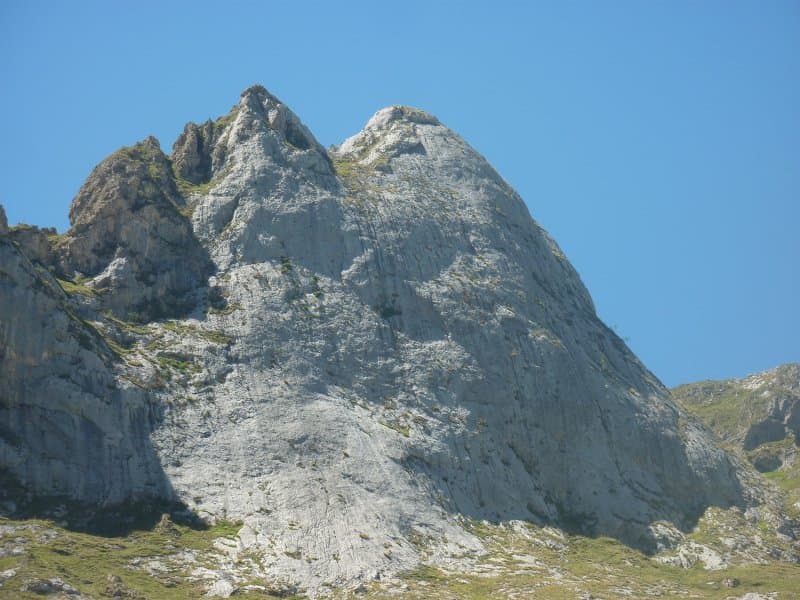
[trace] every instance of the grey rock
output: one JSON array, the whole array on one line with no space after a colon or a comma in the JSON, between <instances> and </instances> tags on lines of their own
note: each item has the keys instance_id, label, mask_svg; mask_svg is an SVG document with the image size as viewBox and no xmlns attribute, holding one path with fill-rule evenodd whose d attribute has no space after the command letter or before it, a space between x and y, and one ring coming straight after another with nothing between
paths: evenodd
<instances>
[{"instance_id":1,"label":"grey rock","mask_svg":"<svg viewBox=\"0 0 800 600\"><path fill-rule=\"evenodd\" d=\"M60 578L56 577L51 579L36 579L27 581L21 588L21 591L33 593L39 595L49 595L59 593L72 597L76 597L80 596L80 592L75 588Z\"/></svg>"},{"instance_id":2,"label":"grey rock","mask_svg":"<svg viewBox=\"0 0 800 600\"><path fill-rule=\"evenodd\" d=\"M330 153L339 175L334 179L317 144L292 145L268 115L297 119L272 96L247 92L226 136L231 171L194 207L193 224L219 269L215 280L237 311L208 319L236 337L232 372L208 394L213 423L205 425L183 413L186 435L169 449L180 454L181 467L167 472L182 495L199 494L198 510L244 517L243 544L270 553L267 540L279 541L273 570L311 587L324 580L346 583L373 569L397 570L414 565L419 553L409 541L419 532L439 546L444 538L468 548L481 545L454 522L455 514L490 520L517 518L552 521L645 544L646 525L657 518L687 526L708 503L744 503L733 465L690 423L686 425L662 386L597 318L588 292L553 240L531 220L522 201L479 155L430 115L400 106L380 111L359 134ZM230 471L223 486L208 483L222 458ZM397 540L390 560L381 551L386 540ZM214 433L199 443L196 432L205 426Z\"/></svg>"},{"instance_id":3,"label":"grey rock","mask_svg":"<svg viewBox=\"0 0 800 600\"><path fill-rule=\"evenodd\" d=\"M55 228L41 228L34 226L21 224L9 229L7 233L9 240L16 244L25 254L28 258L41 266L48 267L54 266L55 262L55 255L53 245L53 241L58 237Z\"/></svg>"},{"instance_id":4,"label":"grey rock","mask_svg":"<svg viewBox=\"0 0 800 600\"><path fill-rule=\"evenodd\" d=\"M0 203L0 235L5 234L8 230L8 224L6 215L4 207Z\"/></svg>"},{"instance_id":5,"label":"grey rock","mask_svg":"<svg viewBox=\"0 0 800 600\"><path fill-rule=\"evenodd\" d=\"M722 581L722 585L725 587L732 588L737 587L740 585L740 581L736 578L724 578Z\"/></svg>"},{"instance_id":6,"label":"grey rock","mask_svg":"<svg viewBox=\"0 0 800 600\"><path fill-rule=\"evenodd\" d=\"M123 319L145 320L186 314L194 306L193 292L202 287L212 268L205 252L193 235L189 221L181 211L186 209L186 203L179 191L168 159L161 151L156 138L149 138L143 142L116 152L97 167L80 189L70 208L71 229L66 233L58 248L60 268L69 278L80 276L92 279L86 284L98 291L97 303L99 308L112 311Z\"/></svg>"},{"instance_id":7,"label":"grey rock","mask_svg":"<svg viewBox=\"0 0 800 600\"><path fill-rule=\"evenodd\" d=\"M111 353L99 333L75 314L68 304L68 298L47 271L35 267L5 236L0 241L0 465L25 484L29 490L41 495L62 495L103 505L144 498L171 496L170 489L147 434L157 423L156 415L143 390L119 380L106 365Z\"/></svg>"},{"instance_id":8,"label":"grey rock","mask_svg":"<svg viewBox=\"0 0 800 600\"><path fill-rule=\"evenodd\" d=\"M236 588L231 581L224 579L220 579L213 583L206 593L205 595L209 597L215 597L228 598L236 592Z\"/></svg>"},{"instance_id":9,"label":"grey rock","mask_svg":"<svg viewBox=\"0 0 800 600\"><path fill-rule=\"evenodd\" d=\"M186 125L183 132L174 143L171 155L174 173L179 178L193 184L202 184L210 182L214 174L219 171L224 163L225 155L225 146L217 144L226 122L232 117L230 115L220 119L215 122L209 121L201 125L190 123Z\"/></svg>"},{"instance_id":10,"label":"grey rock","mask_svg":"<svg viewBox=\"0 0 800 600\"><path fill-rule=\"evenodd\" d=\"M752 424L744 437L743 446L744 450L750 450L767 443L782 440L788 437L793 439L795 446L800 445L800 365L786 365L784 369L794 368L794 388L790 391L785 390L769 399L768 416L763 420Z\"/></svg>"},{"instance_id":11,"label":"grey rock","mask_svg":"<svg viewBox=\"0 0 800 600\"><path fill-rule=\"evenodd\" d=\"M60 297L32 290L49 279L33 277L22 258L6 253L16 283L3 299L4 378L17 386L0 416L17 443L0 445L0 465L13 465L17 476L40 493L47 490L104 502L146 492L165 497L177 496L203 517L241 520L244 524L226 555L258 554L271 581L315 595L324 584L350 589L418 565L423 555L433 564L465 552L480 554L483 543L464 527L465 520L531 520L593 534L607 534L653 551L666 537L653 535L650 525L661 520L686 531L708 505L752 505L758 495L740 480L738 468L672 400L663 386L598 318L588 292L556 243L532 220L522 200L477 152L430 114L398 105L379 111L359 133L328 153L284 103L258 85L243 92L238 107L217 124L187 127L168 161L152 141L136 148L139 157L114 156L97 168L71 206L72 227L60 252L63 267L92 276L91 286L108 286L110 299L97 302L119 313L187 295L193 286L211 290L208 303L197 293L189 316L176 323L154 323L130 336L125 361L109 356L101 343L80 351ZM58 431L57 468L51 467L38 431ZM75 365L45 393L36 382L68 364ZM149 265L160 266L136 291L129 286ZM94 445L76 447L89 417ZM173 167L182 181L209 183L179 193ZM125 381L151 381L159 363L159 386L130 386ZM64 408L45 415L47 401ZM48 325L44 313L63 321ZM86 464L101 459L102 469Z\"/></svg>"}]
</instances>

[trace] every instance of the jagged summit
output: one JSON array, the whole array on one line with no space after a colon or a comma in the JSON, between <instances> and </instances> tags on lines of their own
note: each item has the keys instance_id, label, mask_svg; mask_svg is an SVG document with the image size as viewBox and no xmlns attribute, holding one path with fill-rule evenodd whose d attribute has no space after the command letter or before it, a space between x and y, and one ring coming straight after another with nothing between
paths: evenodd
<instances>
[{"instance_id":1,"label":"jagged summit","mask_svg":"<svg viewBox=\"0 0 800 600\"><path fill-rule=\"evenodd\" d=\"M271 101L277 104L283 104L277 97L272 94L261 84L254 84L241 92L240 97L243 101L244 99L254 97L258 103L263 103Z\"/></svg>"},{"instance_id":2,"label":"jagged summit","mask_svg":"<svg viewBox=\"0 0 800 600\"><path fill-rule=\"evenodd\" d=\"M73 229L49 247L64 293L47 270L29 268L24 250L3 242L0 266L16 280L0 279L0 342L14 346L27 337L37 341L24 351L0 354L0 463L36 494L60 493L92 503L149 496L182 502L202 517L242 521L236 554L258 557L255 574L313 594L416 567L423 559L437 564L476 560L486 549L468 523L528 521L614 537L652 551L678 529L689 530L708 506L748 508L759 500L736 462L718 449L614 333L599 320L581 279L552 239L532 220L523 201L476 151L432 116L403 106L380 110L361 131L328 154L291 110L259 85L246 90L231 114L203 125L188 124L168 157L151 141L113 155L94 170L73 203ZM117 414L81 410L82 402L97 408L106 398L115 398ZM78 475L92 460L103 466L88 487ZM29 369L30 356L49 356L45 367ZM48 311L61 315L55 331L41 317ZM54 435L62 443L55 457L48 442ZM67 381L47 373L60 373L74 365ZM100 364L106 376L92 379Z\"/></svg>"},{"instance_id":3,"label":"jagged summit","mask_svg":"<svg viewBox=\"0 0 800 600\"><path fill-rule=\"evenodd\" d=\"M241 116L250 117L257 122L262 122L276 132L289 144L294 148L300 150L314 150L325 156L325 150L300 120L286 105L260 85L255 85L242 92L239 107Z\"/></svg>"}]
</instances>

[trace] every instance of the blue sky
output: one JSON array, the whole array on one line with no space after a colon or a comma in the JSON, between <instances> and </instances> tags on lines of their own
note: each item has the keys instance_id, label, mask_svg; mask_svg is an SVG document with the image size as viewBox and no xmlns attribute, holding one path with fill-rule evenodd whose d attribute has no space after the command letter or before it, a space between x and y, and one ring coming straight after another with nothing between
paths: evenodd
<instances>
[{"instance_id":1,"label":"blue sky","mask_svg":"<svg viewBox=\"0 0 800 600\"><path fill-rule=\"evenodd\" d=\"M226 113L244 88L258 81L289 104L325 145L337 143L359 130L376 109L398 102L431 111L479 150L522 195L534 216L558 241L592 293L601 317L624 337L643 361L668 385L701 379L736 377L800 359L800 240L800 3L795 1L613 2L151 2L44 2L8 0L0 4L0 111L4 118L0 151L0 199L12 223L20 221L66 229L69 202L94 165L115 149L154 134L167 152L186 121L200 121Z\"/></svg>"}]
</instances>

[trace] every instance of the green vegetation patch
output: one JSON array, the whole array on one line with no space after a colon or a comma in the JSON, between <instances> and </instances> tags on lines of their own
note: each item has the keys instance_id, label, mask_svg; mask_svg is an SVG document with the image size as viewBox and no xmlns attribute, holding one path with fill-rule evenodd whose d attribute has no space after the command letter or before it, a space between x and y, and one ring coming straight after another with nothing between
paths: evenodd
<instances>
[{"instance_id":1,"label":"green vegetation patch","mask_svg":"<svg viewBox=\"0 0 800 600\"><path fill-rule=\"evenodd\" d=\"M61 234L52 234L47 237L48 242L52 248L56 249L63 245L68 238L66 232Z\"/></svg>"},{"instance_id":2,"label":"green vegetation patch","mask_svg":"<svg viewBox=\"0 0 800 600\"><path fill-rule=\"evenodd\" d=\"M401 423L393 422L389 422L381 420L380 423L382 425L397 432L405 437L410 437L410 430L409 426Z\"/></svg>"},{"instance_id":3,"label":"green vegetation patch","mask_svg":"<svg viewBox=\"0 0 800 600\"><path fill-rule=\"evenodd\" d=\"M194 362L177 355L169 353L158 353L155 358L160 367L165 370L174 370L183 373L197 373L202 369Z\"/></svg>"},{"instance_id":4,"label":"green vegetation patch","mask_svg":"<svg viewBox=\"0 0 800 600\"><path fill-rule=\"evenodd\" d=\"M796 598L796 590L800 588L800 565L774 561L767 564L740 565L710 572L698 566L686 569L665 565L608 537L563 536L559 532L531 525L501 526L466 519L464 525L484 542L486 553L474 556L465 572L441 569L425 563L400 575L400 584L395 580L371 582L361 597L368 598L412 598L475 599L516 597L523 598L570 599L593 596L603 598L685 597L720 600L753 592L764 594L775 593L778 600ZM27 580L60 578L83 593L98 598L118 596L170 600L200 598L208 584L196 580L190 572L199 567L214 568L214 540L219 537L235 537L242 524L224 521L210 526L189 526L163 517L159 523L113 535L97 535L66 530L50 521L33 519L23 521L0 518L0 548L10 543L23 549L22 554L0 557L0 570L15 570L0 589L0 598L36 599L38 595L19 591ZM406 536L419 550L437 541L413 530ZM197 563L185 563L171 558L186 550L195 552ZM269 592L237 590L237 597L269 598ZM271 582L256 579L247 582L272 590ZM286 551L287 556L296 560L305 559L299 551ZM348 597L343 590L334 590L334 597ZM163 565L147 572L146 564Z\"/></svg>"},{"instance_id":5,"label":"green vegetation patch","mask_svg":"<svg viewBox=\"0 0 800 600\"><path fill-rule=\"evenodd\" d=\"M694 384L682 385L672 390L672 397L709 427L726 443L735 443L742 438L750 425L767 417L767 404L758 396L757 391L742 388L734 382L707 381Z\"/></svg>"},{"instance_id":6,"label":"green vegetation patch","mask_svg":"<svg viewBox=\"0 0 800 600\"><path fill-rule=\"evenodd\" d=\"M214 344L225 345L229 345L235 342L233 338L217 330L210 330L201 328L194 325L177 321L166 321L161 324L163 328L179 335L184 336L188 336L199 337ZM229 313L220 313L224 315ZM210 308L209 312L213 312Z\"/></svg>"},{"instance_id":7,"label":"green vegetation patch","mask_svg":"<svg viewBox=\"0 0 800 600\"><path fill-rule=\"evenodd\" d=\"M240 304L234 303L228 303L221 307L215 306L209 307L208 312L209 314L222 315L224 316L229 315L238 310L242 308Z\"/></svg>"},{"instance_id":8,"label":"green vegetation patch","mask_svg":"<svg viewBox=\"0 0 800 600\"><path fill-rule=\"evenodd\" d=\"M227 127L232 124L238 114L239 110L239 105L234 105L231 109L229 113L216 119L213 124L215 130L221 130Z\"/></svg>"},{"instance_id":9,"label":"green vegetation patch","mask_svg":"<svg viewBox=\"0 0 800 600\"><path fill-rule=\"evenodd\" d=\"M72 281L56 278L56 281L65 293L70 296L74 296L79 295L92 298L98 296L98 291L85 285L85 283L89 279L77 279Z\"/></svg>"},{"instance_id":10,"label":"green vegetation patch","mask_svg":"<svg viewBox=\"0 0 800 600\"><path fill-rule=\"evenodd\" d=\"M137 335L147 335L151 332L148 328L133 322L125 321L114 316L113 314L106 312L103 317L125 332Z\"/></svg>"},{"instance_id":11,"label":"green vegetation patch","mask_svg":"<svg viewBox=\"0 0 800 600\"><path fill-rule=\"evenodd\" d=\"M337 175L342 181L348 189L356 191L362 194L366 191L375 191L368 183L369 177L373 175L375 171L384 167L388 164L388 158L384 156L379 157L367 164L361 162L372 150L375 145L371 145L359 150L357 155L351 156L331 155L331 160ZM359 201L353 199L354 204Z\"/></svg>"},{"instance_id":12,"label":"green vegetation patch","mask_svg":"<svg viewBox=\"0 0 800 600\"><path fill-rule=\"evenodd\" d=\"M214 551L213 542L217 537L234 537L240 528L241 523L223 522L210 526L194 527L173 523L166 518L150 530L135 530L125 535L115 536L104 536L65 530L50 521L35 519L20 521L0 518L0 547L10 543L24 550L19 556L7 556L0 559L0 570L12 569L16 572L0 586L0 598L31 599L43 597L31 591L20 591L25 583L34 580L46 580L58 577L82 593L96 598L119 597L166 600L184 600L201 597L205 586L190 575L196 565L182 566L165 558L185 550L195 551L201 564ZM149 572L142 566L149 561L159 561L166 565L166 569ZM257 598L271 596L256 592L249 594L240 591L238 595Z\"/></svg>"},{"instance_id":13,"label":"green vegetation patch","mask_svg":"<svg viewBox=\"0 0 800 600\"><path fill-rule=\"evenodd\" d=\"M612 598L681 597L720 599L741 596L749 592L774 593L778 599L795 598L800 585L800 565L781 562L736 566L714 571L705 570L699 566L686 569L663 564L609 537L559 536L533 525L524 525L515 530L485 522L467 521L464 526L483 541L486 551L467 572L442 570L426 563L402 574L403 598L479 599L517 597L521 598L572 599L582 597ZM398 590L377 583L371 586L368 598L387 598L396 596Z\"/></svg>"},{"instance_id":14,"label":"green vegetation patch","mask_svg":"<svg viewBox=\"0 0 800 600\"><path fill-rule=\"evenodd\" d=\"M185 198L195 195L206 195L216 182L209 181L209 182L195 184L184 179L175 174L176 185L180 194ZM192 211L188 205L185 207L179 207L184 216L191 217Z\"/></svg>"}]
</instances>

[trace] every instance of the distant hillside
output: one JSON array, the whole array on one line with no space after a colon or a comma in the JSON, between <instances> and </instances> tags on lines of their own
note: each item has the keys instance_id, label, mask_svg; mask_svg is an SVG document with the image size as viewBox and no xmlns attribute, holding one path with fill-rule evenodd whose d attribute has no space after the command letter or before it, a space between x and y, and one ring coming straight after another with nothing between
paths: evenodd
<instances>
[{"instance_id":1,"label":"distant hillside","mask_svg":"<svg viewBox=\"0 0 800 600\"><path fill-rule=\"evenodd\" d=\"M744 454L753 465L787 494L788 504L795 511L800 512L800 424L800 364L789 364L744 378L721 381L707 381L679 386L672 390L673 398L701 420L716 433L727 448Z\"/></svg>"}]
</instances>

